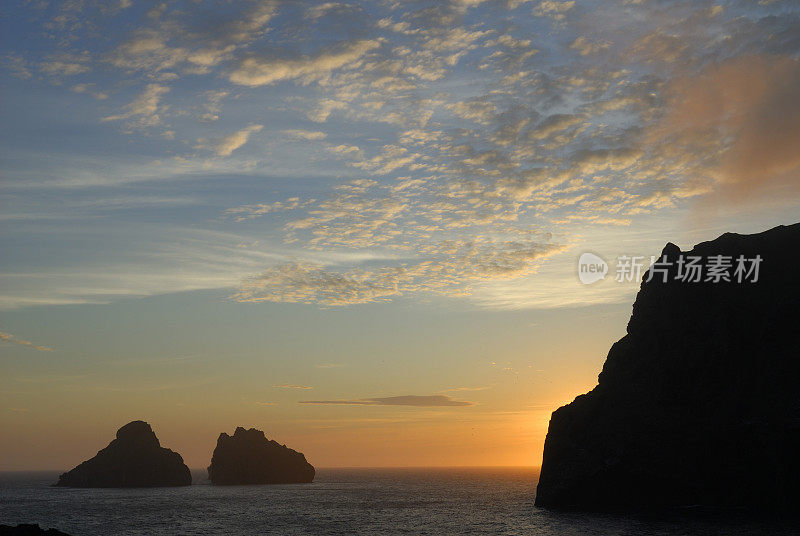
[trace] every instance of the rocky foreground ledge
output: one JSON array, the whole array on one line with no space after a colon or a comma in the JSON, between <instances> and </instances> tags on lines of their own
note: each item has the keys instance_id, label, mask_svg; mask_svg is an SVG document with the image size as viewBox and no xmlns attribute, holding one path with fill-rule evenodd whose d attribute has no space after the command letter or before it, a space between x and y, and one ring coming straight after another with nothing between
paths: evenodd
<instances>
[{"instance_id":1,"label":"rocky foreground ledge","mask_svg":"<svg viewBox=\"0 0 800 536\"><path fill-rule=\"evenodd\" d=\"M595 389L552 413L535 504L545 507L614 510L630 510L698 505L766 510L793 511L800 502L800 314L800 223L752 235L725 234L684 253L671 243L662 252L672 264L665 283L661 273L641 285L625 336L612 346ZM706 261L719 254L732 261L731 275L740 255L747 259L762 258L757 281L730 281L690 283L676 279L679 259L697 255Z\"/></svg>"},{"instance_id":2,"label":"rocky foreground ledge","mask_svg":"<svg viewBox=\"0 0 800 536\"><path fill-rule=\"evenodd\" d=\"M232 437L225 433L220 434L208 471L209 478L214 485L275 484L302 483L311 483L315 475L315 468L306 459L303 454L271 440L267 439L263 431L252 428L248 430L238 426Z\"/></svg>"},{"instance_id":3,"label":"rocky foreground ledge","mask_svg":"<svg viewBox=\"0 0 800 536\"><path fill-rule=\"evenodd\" d=\"M142 421L133 421L119 429L114 440L105 448L99 451L96 456L61 475L54 486L67 487L86 487L108 488L184 486L191 485L192 480L190 471L179 454L161 446L149 423Z\"/></svg>"},{"instance_id":4,"label":"rocky foreground ledge","mask_svg":"<svg viewBox=\"0 0 800 536\"><path fill-rule=\"evenodd\" d=\"M37 524L21 524L14 526L0 524L0 536L69 536L68 534L56 529L43 529Z\"/></svg>"}]
</instances>

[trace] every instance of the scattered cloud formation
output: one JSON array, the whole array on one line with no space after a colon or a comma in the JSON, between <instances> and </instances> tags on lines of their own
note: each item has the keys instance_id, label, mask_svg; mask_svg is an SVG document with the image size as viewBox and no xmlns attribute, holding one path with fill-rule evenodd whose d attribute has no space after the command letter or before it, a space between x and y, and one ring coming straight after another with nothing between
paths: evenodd
<instances>
[{"instance_id":1,"label":"scattered cloud formation","mask_svg":"<svg viewBox=\"0 0 800 536\"><path fill-rule=\"evenodd\" d=\"M332 400L300 401L301 404L323 405L359 405L382 406L400 406L423 407L455 407L474 406L475 402L456 400L446 395L429 395L425 396L409 395L398 396L371 398Z\"/></svg>"},{"instance_id":2,"label":"scattered cloud formation","mask_svg":"<svg viewBox=\"0 0 800 536\"><path fill-rule=\"evenodd\" d=\"M5 342L11 343L27 347L35 350L42 351L52 351L52 348L45 346L35 344L29 341L15 338L13 335L6 333L0 332L0 341Z\"/></svg>"},{"instance_id":3,"label":"scattered cloud formation","mask_svg":"<svg viewBox=\"0 0 800 536\"><path fill-rule=\"evenodd\" d=\"M549 255L562 250L562 246L532 242L516 241L497 244L490 241L471 240L463 242L449 241L432 245L421 252L426 256L414 262L371 269L355 268L344 272L327 269L324 265L300 261L278 265L243 282L234 298L243 302L265 302L315 303L327 306L341 306L383 301L405 294L425 292L454 296L469 295L471 283L510 279L534 272L539 261Z\"/></svg>"},{"instance_id":4,"label":"scattered cloud formation","mask_svg":"<svg viewBox=\"0 0 800 536\"><path fill-rule=\"evenodd\" d=\"M187 227L240 236L230 239L243 251L258 251L257 241L273 245L260 264L244 261L220 276L230 264L191 257L193 279L183 284L171 276L128 277L102 290L138 294L227 285L236 301L305 303L328 307L443 296L493 309L606 302L613 293L576 291L571 281L542 269L580 242L587 229L620 234L646 217L674 213L721 194L745 202L760 192L797 192L798 174L799 9L791 2L747 3L702 1L669 4L616 0L597 5L564 0L451 0L444 2L316 2L244 1L220 5L202 0L191 11L172 3L102 5L85 1L20 10L20 42L38 41L24 52L9 50L2 59L15 85L64 91L65 109L82 102L81 129L88 123L131 141L127 151L104 130L72 156L32 158L27 168L8 171L11 187L72 189L146 187L157 193L139 194ZM0 298L0 304L91 303L111 299L87 283L49 293L52 276L32 294ZM175 182L199 192L192 204L213 207L217 217L177 210ZM3 216L9 221L77 216L54 205ZM132 210L133 196L130 203L108 202L105 210ZM106 40L96 40L97 27L110 28ZM31 194L26 202L34 206L45 198Z\"/></svg>"}]
</instances>

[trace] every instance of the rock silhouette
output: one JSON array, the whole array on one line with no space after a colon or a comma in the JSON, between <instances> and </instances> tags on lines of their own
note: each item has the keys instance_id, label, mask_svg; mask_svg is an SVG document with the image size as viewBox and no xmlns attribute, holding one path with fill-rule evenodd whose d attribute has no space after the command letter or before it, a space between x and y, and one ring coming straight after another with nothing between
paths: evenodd
<instances>
[{"instance_id":1,"label":"rock silhouette","mask_svg":"<svg viewBox=\"0 0 800 536\"><path fill-rule=\"evenodd\" d=\"M253 428L247 430L241 427L237 427L232 437L225 433L220 434L208 471L209 478L213 484L220 485L308 483L312 482L315 475L315 468L307 462L303 454L266 438L264 432Z\"/></svg>"},{"instance_id":2,"label":"rock silhouette","mask_svg":"<svg viewBox=\"0 0 800 536\"><path fill-rule=\"evenodd\" d=\"M99 451L96 456L60 476L55 486L70 487L94 487L107 488L179 486L191 485L191 475L181 456L169 449L161 447L158 439L148 423L141 421L133 421L119 429L114 440L105 448Z\"/></svg>"},{"instance_id":3,"label":"rock silhouette","mask_svg":"<svg viewBox=\"0 0 800 536\"><path fill-rule=\"evenodd\" d=\"M642 282L625 335L611 347L596 388L551 414L535 504L546 507L613 510L627 510L700 505L765 510L796 510L800 494L800 255L800 223L751 235L725 234L712 241L699 244L682 256L727 256L762 257L758 282L675 282L677 266L670 268L666 284L659 272L651 282ZM683 253L671 242L662 251L672 263Z\"/></svg>"},{"instance_id":4,"label":"rock silhouette","mask_svg":"<svg viewBox=\"0 0 800 536\"><path fill-rule=\"evenodd\" d=\"M5 525L0 525L0 536L69 536L68 534L56 529L43 529L37 524L20 524L15 526Z\"/></svg>"}]
</instances>

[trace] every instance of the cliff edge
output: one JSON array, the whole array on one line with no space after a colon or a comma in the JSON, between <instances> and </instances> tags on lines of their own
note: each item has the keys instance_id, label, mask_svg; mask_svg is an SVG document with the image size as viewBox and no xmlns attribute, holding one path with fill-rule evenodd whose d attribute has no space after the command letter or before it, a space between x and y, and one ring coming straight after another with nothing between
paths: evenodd
<instances>
[{"instance_id":1,"label":"cliff edge","mask_svg":"<svg viewBox=\"0 0 800 536\"><path fill-rule=\"evenodd\" d=\"M599 510L630 510L701 505L705 506L792 511L800 499L800 267L800 223L750 235L728 233L683 253L672 243L663 248L665 259L648 283L646 274L635 302L626 335L611 347L595 388L552 414L545 443L543 461L535 502L537 506ZM687 276L687 259L700 256L707 268L698 282ZM709 264L728 264L728 280L714 281ZM736 273L739 258L744 259L743 271Z\"/></svg>"}]
</instances>

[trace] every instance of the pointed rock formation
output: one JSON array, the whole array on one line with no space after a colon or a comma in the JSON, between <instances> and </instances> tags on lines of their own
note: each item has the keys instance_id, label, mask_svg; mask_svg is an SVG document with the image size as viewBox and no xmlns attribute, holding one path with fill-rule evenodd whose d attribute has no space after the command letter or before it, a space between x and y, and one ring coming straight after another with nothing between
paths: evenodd
<instances>
[{"instance_id":1,"label":"pointed rock formation","mask_svg":"<svg viewBox=\"0 0 800 536\"><path fill-rule=\"evenodd\" d=\"M796 508L800 498L800 270L800 223L752 235L725 234L684 253L671 243L662 251L673 264L664 283L661 272L640 287L625 336L612 346L595 389L552 413L535 504L546 507L625 510L699 505L767 510ZM732 274L739 256L762 259L757 282L687 282L676 280L679 257L701 256L706 264L719 254L733 260Z\"/></svg>"},{"instance_id":2,"label":"pointed rock formation","mask_svg":"<svg viewBox=\"0 0 800 536\"><path fill-rule=\"evenodd\" d=\"M307 462L303 454L266 438L264 432L253 428L246 430L241 427L237 427L232 437L225 433L220 434L208 471L212 484L223 485L307 483L312 482L315 475L315 468Z\"/></svg>"},{"instance_id":3,"label":"pointed rock formation","mask_svg":"<svg viewBox=\"0 0 800 536\"><path fill-rule=\"evenodd\" d=\"M148 423L141 421L133 421L119 429L114 440L105 448L99 451L96 456L60 476L55 486L70 487L97 487L101 488L118 487L122 488L133 487L191 486L191 475L181 456L169 449L161 447L158 439Z\"/></svg>"}]
</instances>

